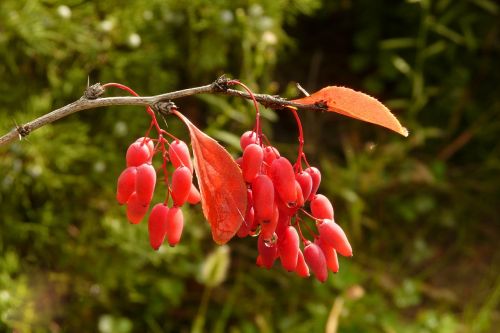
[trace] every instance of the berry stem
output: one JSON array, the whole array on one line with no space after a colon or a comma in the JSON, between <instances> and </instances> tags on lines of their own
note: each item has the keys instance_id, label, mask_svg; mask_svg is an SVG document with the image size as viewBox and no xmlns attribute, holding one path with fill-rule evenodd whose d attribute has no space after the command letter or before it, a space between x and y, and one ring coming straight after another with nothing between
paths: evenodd
<instances>
[{"instance_id":1,"label":"berry stem","mask_svg":"<svg viewBox=\"0 0 500 333\"><path fill-rule=\"evenodd\" d=\"M239 85L245 89L248 93L253 101L256 112L255 129L256 134L257 133L258 140L257 144L262 145L262 130L260 124L260 115L259 106L257 101L253 93L246 85L241 82L237 80L231 80L227 82L230 85Z\"/></svg>"},{"instance_id":2,"label":"berry stem","mask_svg":"<svg viewBox=\"0 0 500 333\"><path fill-rule=\"evenodd\" d=\"M298 151L297 160L294 166L295 171L297 172L301 172L302 170L302 159L303 157L306 162L306 164L308 164L305 157L305 153L303 151L304 142L303 131L302 125L299 117L295 107L287 107L292 113L293 114L297 124L299 133L298 142L299 140L299 146Z\"/></svg>"}]
</instances>

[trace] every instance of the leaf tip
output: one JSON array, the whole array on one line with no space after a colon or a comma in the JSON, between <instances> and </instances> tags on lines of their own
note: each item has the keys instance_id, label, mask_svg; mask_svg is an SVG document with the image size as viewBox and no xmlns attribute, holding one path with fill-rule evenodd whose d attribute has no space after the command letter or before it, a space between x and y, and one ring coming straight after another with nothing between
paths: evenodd
<instances>
[{"instance_id":1,"label":"leaf tip","mask_svg":"<svg viewBox=\"0 0 500 333\"><path fill-rule=\"evenodd\" d=\"M401 127L401 132L399 133L405 137L408 137L409 136L409 132L407 128L403 127Z\"/></svg>"}]
</instances>

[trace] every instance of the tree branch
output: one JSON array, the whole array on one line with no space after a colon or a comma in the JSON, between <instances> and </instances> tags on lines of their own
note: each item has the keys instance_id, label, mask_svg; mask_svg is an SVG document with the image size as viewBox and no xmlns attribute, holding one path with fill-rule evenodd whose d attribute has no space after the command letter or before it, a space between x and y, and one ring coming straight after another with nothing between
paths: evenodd
<instances>
[{"instance_id":1,"label":"tree branch","mask_svg":"<svg viewBox=\"0 0 500 333\"><path fill-rule=\"evenodd\" d=\"M163 103L170 100L201 94L220 94L234 96L247 99L252 99L248 93L228 88L228 79L221 77L211 84L147 97L112 97L100 98L99 96L104 92L104 88L100 84L96 84L88 87L83 96L78 100L44 115L29 122L15 127L11 131L0 137L0 146L5 145L19 139L25 137L35 130L41 127L79 111L109 106L132 105L147 105L158 111ZM280 109L286 106L291 106L300 109L322 111L326 111L325 106L318 104L313 104L307 105L295 103L287 100L279 96L274 96L263 94L254 94L256 100L261 104L266 107L274 109Z\"/></svg>"}]
</instances>

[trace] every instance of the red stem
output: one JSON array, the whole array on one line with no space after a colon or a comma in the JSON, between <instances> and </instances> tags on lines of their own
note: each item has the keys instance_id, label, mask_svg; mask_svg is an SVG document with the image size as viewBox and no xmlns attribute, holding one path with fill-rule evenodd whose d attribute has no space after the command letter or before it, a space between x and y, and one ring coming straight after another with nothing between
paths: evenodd
<instances>
[{"instance_id":1,"label":"red stem","mask_svg":"<svg viewBox=\"0 0 500 333\"><path fill-rule=\"evenodd\" d=\"M305 155L303 151L304 142L303 131L302 125L300 119L296 110L296 108L291 107L287 107L292 113L293 114L296 121L298 127L299 135L298 139L299 143L298 153L296 162L294 166L296 172L301 172L302 170L302 157L305 160L307 165L308 165Z\"/></svg>"},{"instance_id":2,"label":"red stem","mask_svg":"<svg viewBox=\"0 0 500 333\"><path fill-rule=\"evenodd\" d=\"M256 112L255 129L256 134L257 132L258 140L258 144L262 145L262 132L260 124L260 115L259 106L257 101L253 93L246 85L241 82L237 80L231 80L227 82L230 85L239 85L245 89L248 93L253 101Z\"/></svg>"}]
</instances>

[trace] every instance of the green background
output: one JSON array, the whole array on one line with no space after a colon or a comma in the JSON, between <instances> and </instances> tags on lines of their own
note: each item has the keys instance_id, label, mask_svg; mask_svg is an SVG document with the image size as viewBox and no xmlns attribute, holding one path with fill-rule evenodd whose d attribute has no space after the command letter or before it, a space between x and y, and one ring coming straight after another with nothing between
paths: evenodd
<instances>
[{"instance_id":1,"label":"green background","mask_svg":"<svg viewBox=\"0 0 500 333\"><path fill-rule=\"evenodd\" d=\"M199 206L185 210L186 223L182 243L175 248L163 247L158 253L149 248L146 223L135 226L126 222L124 209L115 203L115 182L124 165L126 147L146 131L149 120L141 107L111 107L84 111L39 129L24 140L0 148L0 331L35 332L325 332L361 332L495 332L500 324L500 218L500 192L499 5L491 0L381 1L359 0L152 1L2 0L0 4L0 133L80 98L88 82L121 82L147 95L207 84L223 73L247 83L254 91L296 98L295 81L311 92L327 85L343 85L371 94L385 103L411 132L407 139L385 129L333 114L303 113L307 158L323 172L321 191L333 201L337 219L349 236L355 255L350 259L340 258L341 271L323 284L284 272L278 263L271 271L255 267L256 239L233 239L226 248L214 245ZM252 104L232 97L205 95L178 100L178 106L190 119L226 146L235 156L241 153L236 145L240 134L254 126ZM297 148L296 126L290 113L264 111L264 132L286 157L292 159ZM187 129L175 119L167 119L169 131L187 140ZM110 88L108 95L123 94Z\"/></svg>"}]
</instances>

